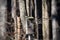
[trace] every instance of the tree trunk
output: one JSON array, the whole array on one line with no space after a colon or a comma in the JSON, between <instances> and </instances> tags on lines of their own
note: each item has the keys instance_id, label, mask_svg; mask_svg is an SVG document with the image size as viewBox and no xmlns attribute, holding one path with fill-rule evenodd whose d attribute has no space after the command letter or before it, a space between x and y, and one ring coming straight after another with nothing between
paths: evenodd
<instances>
[{"instance_id":1,"label":"tree trunk","mask_svg":"<svg viewBox=\"0 0 60 40\"><path fill-rule=\"evenodd\" d=\"M29 0L26 0L26 6L28 17L29 15Z\"/></svg>"},{"instance_id":2,"label":"tree trunk","mask_svg":"<svg viewBox=\"0 0 60 40\"><path fill-rule=\"evenodd\" d=\"M25 9L25 5L24 0L19 0L19 4L20 16L23 28L24 31L26 31L26 22L25 13L26 13Z\"/></svg>"},{"instance_id":3,"label":"tree trunk","mask_svg":"<svg viewBox=\"0 0 60 40\"><path fill-rule=\"evenodd\" d=\"M17 36L18 34L18 39L16 40L21 40L20 37L21 33L20 35L21 30L20 25L20 17L17 17L17 32L18 30L17 34L18 32Z\"/></svg>"},{"instance_id":4,"label":"tree trunk","mask_svg":"<svg viewBox=\"0 0 60 40\"><path fill-rule=\"evenodd\" d=\"M7 0L0 0L0 40L5 40L6 36L6 17L7 15L6 16L7 12L6 14L7 9L6 11Z\"/></svg>"},{"instance_id":5,"label":"tree trunk","mask_svg":"<svg viewBox=\"0 0 60 40\"><path fill-rule=\"evenodd\" d=\"M49 20L48 11L47 6L48 8L46 1L48 0L42 0L42 24L43 36L43 40L49 40Z\"/></svg>"},{"instance_id":6,"label":"tree trunk","mask_svg":"<svg viewBox=\"0 0 60 40\"><path fill-rule=\"evenodd\" d=\"M12 7L12 17L14 21L14 28L15 30L14 29L15 33L14 31L15 35L15 40L17 40L17 21L16 10L16 0L12 0L11 2L13 3L11 3Z\"/></svg>"},{"instance_id":7,"label":"tree trunk","mask_svg":"<svg viewBox=\"0 0 60 40\"><path fill-rule=\"evenodd\" d=\"M51 6L52 4L51 10L52 8L51 12L52 18L52 28L53 40L57 40L57 39L58 35L57 37L58 33L57 35L58 31L57 32L58 24L56 17L57 19L57 11L56 0L52 0Z\"/></svg>"},{"instance_id":8,"label":"tree trunk","mask_svg":"<svg viewBox=\"0 0 60 40\"><path fill-rule=\"evenodd\" d=\"M36 0L34 0L35 8L35 22L36 26L37 38L38 40L38 23L37 12L37 4Z\"/></svg>"}]
</instances>

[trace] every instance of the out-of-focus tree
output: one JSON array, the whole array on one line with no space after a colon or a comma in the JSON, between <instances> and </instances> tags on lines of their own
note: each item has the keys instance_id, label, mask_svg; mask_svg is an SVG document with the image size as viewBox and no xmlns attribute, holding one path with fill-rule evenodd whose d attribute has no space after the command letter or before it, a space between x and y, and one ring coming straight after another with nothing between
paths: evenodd
<instances>
[{"instance_id":1,"label":"out-of-focus tree","mask_svg":"<svg viewBox=\"0 0 60 40\"><path fill-rule=\"evenodd\" d=\"M6 22L6 10L7 0L0 0L0 40L5 40L6 38L6 24L5 26Z\"/></svg>"}]
</instances>

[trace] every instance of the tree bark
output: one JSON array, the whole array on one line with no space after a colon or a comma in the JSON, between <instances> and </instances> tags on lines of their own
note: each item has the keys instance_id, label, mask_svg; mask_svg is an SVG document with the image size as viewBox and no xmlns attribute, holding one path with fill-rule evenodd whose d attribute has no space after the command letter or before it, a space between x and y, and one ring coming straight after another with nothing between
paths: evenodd
<instances>
[{"instance_id":1,"label":"tree bark","mask_svg":"<svg viewBox=\"0 0 60 40\"><path fill-rule=\"evenodd\" d=\"M7 1L8 0L0 0L0 40L5 40L6 38L6 21L7 11L6 13L7 9L6 11L7 7L6 9Z\"/></svg>"},{"instance_id":2,"label":"tree bark","mask_svg":"<svg viewBox=\"0 0 60 40\"><path fill-rule=\"evenodd\" d=\"M25 12L26 14L25 5L24 0L19 0L19 4L20 16L23 28L24 31L26 31L26 23Z\"/></svg>"},{"instance_id":3,"label":"tree bark","mask_svg":"<svg viewBox=\"0 0 60 40\"><path fill-rule=\"evenodd\" d=\"M37 36L37 40L38 40L38 23L37 12L37 4L36 0L34 0L35 8L35 20L36 28Z\"/></svg>"},{"instance_id":4,"label":"tree bark","mask_svg":"<svg viewBox=\"0 0 60 40\"><path fill-rule=\"evenodd\" d=\"M17 36L18 34L18 39L16 40L21 40L20 37L21 33L20 35L21 30L20 25L20 17L17 17L17 32L18 30L17 34L18 32Z\"/></svg>"},{"instance_id":5,"label":"tree bark","mask_svg":"<svg viewBox=\"0 0 60 40\"><path fill-rule=\"evenodd\" d=\"M43 40L49 40L49 20L48 11L47 6L48 8L46 1L48 0L42 0L42 26L43 36Z\"/></svg>"},{"instance_id":6,"label":"tree bark","mask_svg":"<svg viewBox=\"0 0 60 40\"><path fill-rule=\"evenodd\" d=\"M13 3L11 3L12 9L12 17L14 21L14 29L15 37L14 35L15 39L16 40L17 40L17 21L16 10L16 0L12 0L11 2Z\"/></svg>"},{"instance_id":7,"label":"tree bark","mask_svg":"<svg viewBox=\"0 0 60 40\"><path fill-rule=\"evenodd\" d=\"M57 19L57 11L56 0L52 0L51 5L52 5L51 9L52 21L52 28L53 40L59 40L57 39L58 35L57 33L58 33L57 29L58 27L58 23L56 17Z\"/></svg>"},{"instance_id":8,"label":"tree bark","mask_svg":"<svg viewBox=\"0 0 60 40\"><path fill-rule=\"evenodd\" d=\"M28 17L29 15L29 0L26 0L26 6Z\"/></svg>"}]
</instances>

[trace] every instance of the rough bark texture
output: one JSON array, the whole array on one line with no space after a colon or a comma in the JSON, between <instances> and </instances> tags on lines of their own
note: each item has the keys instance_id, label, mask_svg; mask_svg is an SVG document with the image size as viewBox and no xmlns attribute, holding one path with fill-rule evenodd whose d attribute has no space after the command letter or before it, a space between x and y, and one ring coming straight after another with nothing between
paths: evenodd
<instances>
[{"instance_id":1,"label":"rough bark texture","mask_svg":"<svg viewBox=\"0 0 60 40\"><path fill-rule=\"evenodd\" d=\"M17 17L17 29L18 33L17 31L18 39L16 40L21 40L20 37L21 33L19 32L21 32L20 21L20 17Z\"/></svg>"},{"instance_id":2,"label":"rough bark texture","mask_svg":"<svg viewBox=\"0 0 60 40\"><path fill-rule=\"evenodd\" d=\"M26 22L25 13L26 13L25 6L24 0L19 0L19 4L20 16L23 28L24 31L26 31L26 24L27 26Z\"/></svg>"},{"instance_id":3,"label":"rough bark texture","mask_svg":"<svg viewBox=\"0 0 60 40\"><path fill-rule=\"evenodd\" d=\"M14 31L15 35L15 40L17 40L17 26L16 22L17 24L16 12L16 0L12 0L11 2L13 3L11 3L12 7L12 17L14 21L14 27L15 31L14 29L15 33Z\"/></svg>"},{"instance_id":4,"label":"rough bark texture","mask_svg":"<svg viewBox=\"0 0 60 40\"><path fill-rule=\"evenodd\" d=\"M49 40L49 20L47 7L46 1L48 0L42 0L42 24L43 36L43 40Z\"/></svg>"}]
</instances>

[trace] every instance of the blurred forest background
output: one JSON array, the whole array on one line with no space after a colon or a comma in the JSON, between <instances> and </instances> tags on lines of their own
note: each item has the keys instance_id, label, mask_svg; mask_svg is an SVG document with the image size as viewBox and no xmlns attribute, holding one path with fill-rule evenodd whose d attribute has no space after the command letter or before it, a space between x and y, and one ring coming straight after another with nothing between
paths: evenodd
<instances>
[{"instance_id":1,"label":"blurred forest background","mask_svg":"<svg viewBox=\"0 0 60 40\"><path fill-rule=\"evenodd\" d=\"M60 40L60 37L59 39L60 35L60 0L0 0L0 40Z\"/></svg>"}]
</instances>

